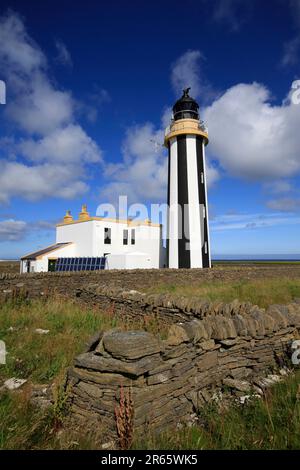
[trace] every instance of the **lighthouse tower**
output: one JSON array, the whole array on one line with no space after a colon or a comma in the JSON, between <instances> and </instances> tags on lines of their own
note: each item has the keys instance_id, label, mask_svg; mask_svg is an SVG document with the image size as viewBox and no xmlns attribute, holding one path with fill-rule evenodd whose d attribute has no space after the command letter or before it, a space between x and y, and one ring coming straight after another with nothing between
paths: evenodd
<instances>
[{"instance_id":1,"label":"lighthouse tower","mask_svg":"<svg viewBox=\"0 0 300 470\"><path fill-rule=\"evenodd\" d=\"M211 268L208 218L206 172L205 165L205 147L208 143L208 135L207 130L199 118L199 105L189 94L190 87L183 91L182 97L175 104L173 108L173 118L170 125L166 130L165 137L165 144L169 149L168 182L168 229L167 250L168 264L169 268Z\"/></svg>"}]
</instances>

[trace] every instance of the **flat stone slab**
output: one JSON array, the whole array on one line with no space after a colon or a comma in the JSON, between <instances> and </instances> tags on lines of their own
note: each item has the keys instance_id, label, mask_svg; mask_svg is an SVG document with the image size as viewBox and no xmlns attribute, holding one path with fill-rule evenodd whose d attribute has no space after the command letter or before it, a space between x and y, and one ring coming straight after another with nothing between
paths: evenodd
<instances>
[{"instance_id":1,"label":"flat stone slab","mask_svg":"<svg viewBox=\"0 0 300 470\"><path fill-rule=\"evenodd\" d=\"M6 380L4 383L4 387L9 390L14 390L19 388L27 382L27 380L26 379L22 379L13 378Z\"/></svg>"},{"instance_id":2,"label":"flat stone slab","mask_svg":"<svg viewBox=\"0 0 300 470\"><path fill-rule=\"evenodd\" d=\"M155 354L161 352L162 348L161 341L153 335L144 331L116 331L111 331L103 335L103 348L115 358L124 358L130 360L137 359Z\"/></svg>"},{"instance_id":3,"label":"flat stone slab","mask_svg":"<svg viewBox=\"0 0 300 470\"><path fill-rule=\"evenodd\" d=\"M47 334L51 331L49 330L38 328L34 330L36 331L35 332L42 335L45 334Z\"/></svg>"}]
</instances>

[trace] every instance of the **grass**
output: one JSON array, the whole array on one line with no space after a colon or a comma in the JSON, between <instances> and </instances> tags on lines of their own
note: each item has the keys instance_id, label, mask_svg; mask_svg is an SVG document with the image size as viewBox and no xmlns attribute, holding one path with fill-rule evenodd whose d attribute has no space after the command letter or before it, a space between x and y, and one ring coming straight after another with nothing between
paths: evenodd
<instances>
[{"instance_id":1,"label":"grass","mask_svg":"<svg viewBox=\"0 0 300 470\"><path fill-rule=\"evenodd\" d=\"M81 307L70 301L65 301L58 299L44 301L38 300L13 304L8 302L0 305L0 338L5 341L8 352L6 364L0 368L0 378L3 379L14 376L21 378L29 379L35 383L49 382L71 363L76 354L82 351L85 341L93 334L98 331L120 326L115 317L108 314L99 314L97 310L89 309L83 311ZM36 329L50 330L48 334L37 334Z\"/></svg>"},{"instance_id":2,"label":"grass","mask_svg":"<svg viewBox=\"0 0 300 470\"><path fill-rule=\"evenodd\" d=\"M74 357L83 350L85 341L98 330L105 330L117 326L125 329L134 327L141 328L140 323L133 325L116 318L111 311L101 312L97 309L84 307L69 300L56 299L21 301L0 304L0 338L5 340L8 352L6 365L0 365L0 383L11 377L25 378L29 381L21 388L13 392L4 391L0 392L0 449L98 449L102 441L102 430L94 428L83 433L68 427L65 417L65 406L66 396L61 387L66 368L72 363ZM220 409L215 406L206 406L199 415L199 425L169 433L161 433L158 437L147 433L143 439L136 439L131 448L156 449L300 449L300 407L299 396L300 371L286 381L273 387L262 400L255 400L247 406L232 406ZM53 388L55 400L54 405L45 411L33 406L30 399L32 386L42 384L54 384ZM149 323L149 331L158 332L161 325ZM48 329L50 333L43 335L36 333L36 328Z\"/></svg>"},{"instance_id":3,"label":"grass","mask_svg":"<svg viewBox=\"0 0 300 470\"><path fill-rule=\"evenodd\" d=\"M58 389L62 382L67 367L71 365L75 356L83 351L86 341L97 332L117 327L124 329L145 329L156 334L166 335L164 328L158 321L150 318L143 323L139 320L130 323L115 316L112 310L103 312L95 308L84 307L71 300L54 298L45 300L17 300L0 304L0 339L5 341L7 353L6 364L0 366L0 385L7 379L13 377L27 379L27 384L17 391L12 393L0 393L0 448L47 448L50 443L53 448L58 445L54 438L53 429L58 418L61 418L64 397L58 395L53 408L49 413L39 412L30 405L30 391L32 384L45 384L54 383ZM48 334L37 334L36 329L50 330ZM89 441L84 443L85 447L89 445Z\"/></svg>"},{"instance_id":4,"label":"grass","mask_svg":"<svg viewBox=\"0 0 300 470\"><path fill-rule=\"evenodd\" d=\"M0 380L15 376L22 378L29 379L34 383L49 382L71 364L75 356L82 351L87 340L97 332L117 327L124 329L142 329L164 337L166 333L166 327L160 324L158 319L146 316L143 321L139 319L130 322L115 315L112 309L103 312L96 308L82 306L69 299L52 298L45 300L38 299L27 301L7 302L0 304L0 338L5 341L8 352L5 365L0 366ZM35 329L49 330L49 334L38 334Z\"/></svg>"},{"instance_id":5,"label":"grass","mask_svg":"<svg viewBox=\"0 0 300 470\"><path fill-rule=\"evenodd\" d=\"M286 277L280 278L249 280L245 279L237 281L201 281L201 283L188 285L173 284L155 285L146 291L150 293L172 293L187 297L192 296L211 301L230 302L236 299L243 301L248 301L261 307L266 307L272 304L278 303L282 304L290 302L296 297L300 297L300 278L293 279Z\"/></svg>"},{"instance_id":6,"label":"grass","mask_svg":"<svg viewBox=\"0 0 300 470\"><path fill-rule=\"evenodd\" d=\"M263 399L254 399L246 405L232 405L227 408L220 409L217 405L206 406L199 414L200 425L182 429L175 433L164 433L157 436L149 435L142 440L135 441L134 448L160 450L168 449L177 450L193 449L224 450L249 450L282 449L290 450L300 448L300 402L299 391L300 371L282 383L277 384L269 390Z\"/></svg>"}]
</instances>

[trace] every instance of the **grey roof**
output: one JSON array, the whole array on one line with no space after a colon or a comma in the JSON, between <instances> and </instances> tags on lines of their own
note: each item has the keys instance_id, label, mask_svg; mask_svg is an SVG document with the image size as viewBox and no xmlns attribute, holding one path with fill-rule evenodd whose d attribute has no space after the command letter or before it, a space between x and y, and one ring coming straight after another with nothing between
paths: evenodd
<instances>
[{"instance_id":1,"label":"grey roof","mask_svg":"<svg viewBox=\"0 0 300 470\"><path fill-rule=\"evenodd\" d=\"M21 256L21 260L34 260L38 257L47 253L61 248L70 244L72 242L66 242L64 243L57 243L53 245L47 247L38 251L28 254L22 257Z\"/></svg>"}]
</instances>

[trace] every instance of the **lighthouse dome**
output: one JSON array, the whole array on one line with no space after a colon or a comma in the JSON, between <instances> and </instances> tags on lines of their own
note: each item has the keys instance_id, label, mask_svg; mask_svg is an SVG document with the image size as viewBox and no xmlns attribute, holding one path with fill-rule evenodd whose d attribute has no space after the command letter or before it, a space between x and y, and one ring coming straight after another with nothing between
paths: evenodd
<instances>
[{"instance_id":1,"label":"lighthouse dome","mask_svg":"<svg viewBox=\"0 0 300 470\"><path fill-rule=\"evenodd\" d=\"M199 115L198 111L199 107L198 103L191 97L189 96L189 92L190 88L183 89L183 94L181 98L177 101L173 107L173 112L174 120L185 119L192 119L199 120Z\"/></svg>"}]
</instances>

